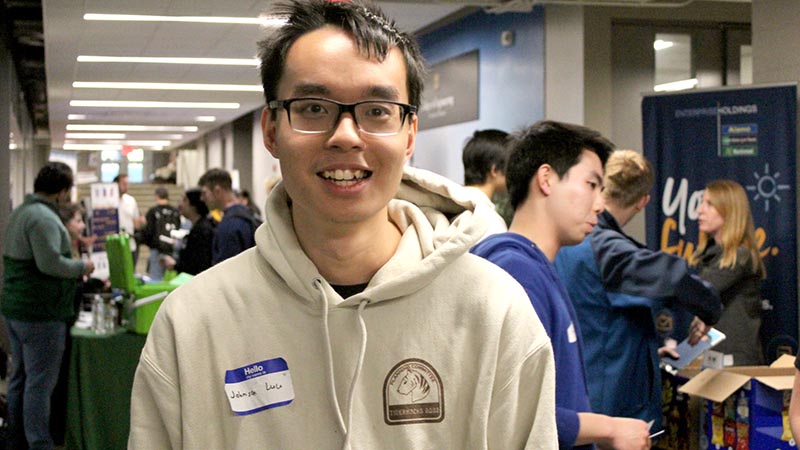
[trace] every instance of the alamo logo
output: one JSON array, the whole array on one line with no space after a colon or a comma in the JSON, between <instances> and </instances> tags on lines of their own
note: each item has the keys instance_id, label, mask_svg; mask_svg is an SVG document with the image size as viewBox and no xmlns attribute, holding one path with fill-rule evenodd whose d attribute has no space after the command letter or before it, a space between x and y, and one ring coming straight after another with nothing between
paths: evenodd
<instances>
[{"instance_id":1,"label":"alamo logo","mask_svg":"<svg viewBox=\"0 0 800 450\"><path fill-rule=\"evenodd\" d=\"M391 369L384 382L383 392L384 414L385 422L389 425L397 425L433 422L441 422L444 418L444 394L441 379L435 369L426 361L412 358L400 362Z\"/></svg>"}]
</instances>

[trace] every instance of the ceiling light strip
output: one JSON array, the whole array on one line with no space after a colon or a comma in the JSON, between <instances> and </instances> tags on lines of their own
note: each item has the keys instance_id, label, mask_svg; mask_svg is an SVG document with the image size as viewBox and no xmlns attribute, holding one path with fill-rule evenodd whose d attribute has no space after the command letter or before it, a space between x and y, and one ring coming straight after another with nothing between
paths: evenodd
<instances>
[{"instance_id":1,"label":"ceiling light strip","mask_svg":"<svg viewBox=\"0 0 800 450\"><path fill-rule=\"evenodd\" d=\"M259 66L259 59L255 58L248 59L226 58L204 58L182 57L138 57L116 56L80 55L76 58L78 62L102 62L125 63L143 63L166 64L184 64L207 65L226 65L249 66Z\"/></svg>"},{"instance_id":2,"label":"ceiling light strip","mask_svg":"<svg viewBox=\"0 0 800 450\"><path fill-rule=\"evenodd\" d=\"M143 125L131 125L125 124L121 125L107 124L69 124L65 127L67 131L128 131L132 132L137 131L174 132L176 131L183 132L197 132L200 128L197 126L165 126Z\"/></svg>"},{"instance_id":3,"label":"ceiling light strip","mask_svg":"<svg viewBox=\"0 0 800 450\"><path fill-rule=\"evenodd\" d=\"M176 83L138 82L95 82L75 81L72 86L76 88L115 89L132 89L155 90L179 90L202 91L226 91L249 92L262 92L263 89L261 85L221 84Z\"/></svg>"},{"instance_id":4,"label":"ceiling light strip","mask_svg":"<svg viewBox=\"0 0 800 450\"><path fill-rule=\"evenodd\" d=\"M260 25L266 27L275 27L284 25L287 22L285 18L271 16L251 17L226 17L204 16L177 16L143 15L111 14L88 13L83 16L84 20L91 21L119 21L142 22L165 22L198 23L231 24Z\"/></svg>"},{"instance_id":5,"label":"ceiling light strip","mask_svg":"<svg viewBox=\"0 0 800 450\"><path fill-rule=\"evenodd\" d=\"M123 133L65 133L65 138L68 139L125 139L126 135Z\"/></svg>"},{"instance_id":6,"label":"ceiling light strip","mask_svg":"<svg viewBox=\"0 0 800 450\"><path fill-rule=\"evenodd\" d=\"M119 101L97 100L70 100L70 106L75 107L96 107L119 108L173 108L196 109L239 109L241 104L232 102L173 102L151 101Z\"/></svg>"},{"instance_id":7,"label":"ceiling light strip","mask_svg":"<svg viewBox=\"0 0 800 450\"><path fill-rule=\"evenodd\" d=\"M93 21L122 21L145 22L178 22L201 23L240 24L253 24L258 25L264 23L260 18L246 17L222 17L200 16L169 16L147 15L110 14L88 13L83 16L84 20Z\"/></svg>"}]
</instances>

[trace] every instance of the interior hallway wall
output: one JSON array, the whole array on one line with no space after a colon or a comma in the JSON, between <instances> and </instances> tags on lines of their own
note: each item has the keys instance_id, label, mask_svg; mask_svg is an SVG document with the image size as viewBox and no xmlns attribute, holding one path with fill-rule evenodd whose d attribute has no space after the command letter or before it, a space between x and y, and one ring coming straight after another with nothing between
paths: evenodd
<instances>
[{"instance_id":1,"label":"interior hallway wall","mask_svg":"<svg viewBox=\"0 0 800 450\"><path fill-rule=\"evenodd\" d=\"M462 147L475 130L493 128L513 132L544 117L544 16L542 7L537 7L530 13L509 13L497 15L483 12L478 12L419 37L420 46L427 63L431 65L477 49L479 53L479 120L445 126L420 132L417 139L413 165L437 172L459 183L463 183ZM514 43L504 48L500 36L503 31L514 31Z\"/></svg>"}]
</instances>

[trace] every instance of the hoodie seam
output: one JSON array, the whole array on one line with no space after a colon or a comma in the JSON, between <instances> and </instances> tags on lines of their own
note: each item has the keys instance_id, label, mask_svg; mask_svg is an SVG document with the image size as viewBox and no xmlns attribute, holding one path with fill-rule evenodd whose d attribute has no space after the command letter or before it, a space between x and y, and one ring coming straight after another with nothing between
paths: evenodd
<instances>
[{"instance_id":1,"label":"hoodie seam","mask_svg":"<svg viewBox=\"0 0 800 450\"><path fill-rule=\"evenodd\" d=\"M515 365L513 374L503 383L501 388L496 392L500 393L504 392L511 385L515 378L519 377L520 372L520 368L528 362L533 356L537 354L546 346L547 342L541 342L538 344L531 348L517 365Z\"/></svg>"},{"instance_id":2,"label":"hoodie seam","mask_svg":"<svg viewBox=\"0 0 800 450\"><path fill-rule=\"evenodd\" d=\"M174 388L178 388L178 383L177 383L159 367L155 363L148 354L142 354L141 361L147 365L155 375L164 381L170 386Z\"/></svg>"}]
</instances>

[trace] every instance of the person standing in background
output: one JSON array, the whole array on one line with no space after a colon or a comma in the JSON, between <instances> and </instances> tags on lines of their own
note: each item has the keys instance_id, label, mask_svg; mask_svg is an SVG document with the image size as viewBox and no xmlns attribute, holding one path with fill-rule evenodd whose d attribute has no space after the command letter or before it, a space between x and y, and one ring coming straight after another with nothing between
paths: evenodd
<instances>
[{"instance_id":1,"label":"person standing in background","mask_svg":"<svg viewBox=\"0 0 800 450\"><path fill-rule=\"evenodd\" d=\"M260 44L261 72L266 102L261 118L264 146L280 163L284 181L270 194L265 223L256 231L257 245L189 280L165 300L150 330L134 379L129 449L194 448L233 449L462 449L473 448L551 450L555 447L553 356L550 343L523 290L506 272L467 252L485 231L483 207L464 187L436 174L407 166L416 142L424 66L414 36L399 31L372 0L278 2L269 13L286 19L286 24L269 32Z\"/></svg>"},{"instance_id":2,"label":"person standing in background","mask_svg":"<svg viewBox=\"0 0 800 450\"><path fill-rule=\"evenodd\" d=\"M566 281L566 288L576 312L582 336L585 363L590 401L593 411L611 416L630 417L654 422L658 428L662 422L662 385L658 349L663 346L656 331L654 316L662 307L683 308L703 319L693 321L688 342L695 344L719 318L721 311L719 296L711 285L692 274L686 260L678 256L648 249L623 232L622 228L648 204L654 179L652 167L642 155L632 150L617 150L611 154L605 166L604 185L605 210L599 214L597 224L589 235L580 244L561 248L553 263L561 279Z\"/></svg>"},{"instance_id":3,"label":"person standing in background","mask_svg":"<svg viewBox=\"0 0 800 450\"><path fill-rule=\"evenodd\" d=\"M164 268L160 262L161 255L171 255L174 250L174 239L171 235L171 231L180 229L181 224L180 213L178 209L169 204L169 191L164 186L158 186L154 192L156 204L146 212L146 224L143 231L144 241L150 250L147 266L148 275L152 281L161 281L164 276Z\"/></svg>"},{"instance_id":4,"label":"person standing in background","mask_svg":"<svg viewBox=\"0 0 800 450\"><path fill-rule=\"evenodd\" d=\"M185 193L179 206L179 212L193 224L184 240L176 259L170 255L162 255L161 262L166 269L172 269L176 271L195 275L212 266L212 247L215 225L209 216L209 209L201 199L201 191L197 189L189 189Z\"/></svg>"},{"instance_id":5,"label":"person standing in background","mask_svg":"<svg viewBox=\"0 0 800 450\"><path fill-rule=\"evenodd\" d=\"M508 139L508 133L494 129L476 131L466 144L462 153L462 161L464 168L464 184L483 201L492 206L493 213L487 235L503 232L507 231L507 224L501 215L497 212L493 199L496 193L506 193L506 184L505 169L507 158L506 144Z\"/></svg>"},{"instance_id":6,"label":"person standing in background","mask_svg":"<svg viewBox=\"0 0 800 450\"><path fill-rule=\"evenodd\" d=\"M112 182L117 183L120 197L118 209L119 225L120 231L127 233L130 237L129 241L133 259L133 265L135 269L138 259L138 247L135 237L136 231L144 227L146 221L144 216L140 213L136 199L132 196L128 194L129 184L129 178L127 174L118 174Z\"/></svg>"},{"instance_id":7,"label":"person standing in background","mask_svg":"<svg viewBox=\"0 0 800 450\"><path fill-rule=\"evenodd\" d=\"M50 162L39 171L34 182L34 193L26 196L24 203L12 212L5 237L4 264L4 286L0 301L11 344L12 369L8 387L9 427L9 448L53 449L54 444L50 429L51 395L58 379L68 328L67 322L74 317L73 303L78 278L95 270L92 262L71 258L71 238L59 216L58 207L68 202L73 182L72 169L60 162Z\"/></svg>"},{"instance_id":8,"label":"person standing in background","mask_svg":"<svg viewBox=\"0 0 800 450\"><path fill-rule=\"evenodd\" d=\"M556 272L552 262L561 247L579 243L591 232L604 205L602 194L604 164L614 145L595 131L581 126L551 121L540 121L521 132L510 142L506 178L514 216L508 232L489 236L474 247L471 252L496 264L514 277L526 290L529 300L543 324L552 342L556 365L556 422L560 449L590 448L593 443L603 448L641 450L650 448L648 425L645 421L593 413L590 405L583 357L582 338L575 311L562 281Z\"/></svg>"},{"instance_id":9,"label":"person standing in background","mask_svg":"<svg viewBox=\"0 0 800 450\"><path fill-rule=\"evenodd\" d=\"M217 224L212 245L212 264L216 264L238 254L255 245L254 232L260 224L245 206L240 204L232 188L232 180L230 174L223 169L213 168L202 175L198 183L201 189L201 198L206 204L209 210L217 209L223 212L222 220Z\"/></svg>"},{"instance_id":10,"label":"person standing in background","mask_svg":"<svg viewBox=\"0 0 800 450\"><path fill-rule=\"evenodd\" d=\"M697 249L691 258L691 264L698 268L700 277L712 284L718 290L724 309L717 326L727 337L714 349L725 354L733 354L733 365L763 365L764 361L759 335L762 309L761 282L767 275L755 238L754 224L746 192L740 184L731 180L715 180L707 185L697 212L700 235Z\"/></svg>"}]
</instances>

